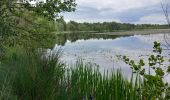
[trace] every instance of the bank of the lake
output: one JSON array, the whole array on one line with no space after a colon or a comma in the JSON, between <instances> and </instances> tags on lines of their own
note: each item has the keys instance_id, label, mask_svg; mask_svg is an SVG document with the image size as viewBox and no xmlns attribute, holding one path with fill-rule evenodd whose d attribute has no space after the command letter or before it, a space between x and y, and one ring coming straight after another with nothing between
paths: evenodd
<instances>
[{"instance_id":1,"label":"bank of the lake","mask_svg":"<svg viewBox=\"0 0 170 100\"><path fill-rule=\"evenodd\" d=\"M142 35L155 34L166 33L170 33L170 29L145 29L141 30L132 30L128 31L122 30L111 32L104 32L100 33L95 31L71 31L57 32L61 34L65 34L80 33L85 33L98 34L113 35L121 35L125 36L130 35Z\"/></svg>"}]
</instances>

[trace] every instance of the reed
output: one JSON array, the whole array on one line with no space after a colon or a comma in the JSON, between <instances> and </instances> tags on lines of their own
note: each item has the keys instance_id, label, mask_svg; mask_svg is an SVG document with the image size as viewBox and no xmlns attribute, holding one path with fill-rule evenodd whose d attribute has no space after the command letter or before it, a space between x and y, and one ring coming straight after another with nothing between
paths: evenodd
<instances>
[{"instance_id":1,"label":"reed","mask_svg":"<svg viewBox=\"0 0 170 100\"><path fill-rule=\"evenodd\" d=\"M0 98L7 97L12 98L16 98L16 100L57 100L55 99L64 100L141 100L141 96L137 89L139 89L139 82L135 81L129 81L122 75L121 70L113 71L111 74L107 71L103 74L100 73L98 66L91 63L85 63L81 60L78 60L75 65L72 65L71 68L66 68L65 64L61 63L59 59L61 52L48 52L48 55L44 55L44 51L39 50L38 52L29 52L25 50L17 49L10 49L4 61L1 62L0 67L0 71L4 71L0 76L3 77L8 74L10 78L4 78L1 82L0 87L1 89ZM5 86L6 88L2 87Z\"/></svg>"},{"instance_id":2,"label":"reed","mask_svg":"<svg viewBox=\"0 0 170 100\"><path fill-rule=\"evenodd\" d=\"M129 82L126 78L124 78L121 72L121 70L113 71L112 73L108 73L107 71L102 75L99 70L98 67L93 64L89 63L83 63L80 59L75 65L71 67L72 69L68 71L64 79L65 80L66 80L64 84L66 85L65 92L65 94L62 99L69 100L140 100L141 98L138 92L137 91L139 85L133 85L133 82Z\"/></svg>"},{"instance_id":3,"label":"reed","mask_svg":"<svg viewBox=\"0 0 170 100\"><path fill-rule=\"evenodd\" d=\"M16 95L18 100L54 100L57 93L56 91L58 87L58 84L61 76L62 77L64 74L64 67L59 61L59 52L49 54L47 58L47 56L43 56L44 51L39 52L41 51L28 52L27 50L15 49L9 49L7 53L4 61L2 61L1 65L3 70L4 68L6 72L8 71L10 76L13 76L9 85L11 85L13 95Z\"/></svg>"}]
</instances>

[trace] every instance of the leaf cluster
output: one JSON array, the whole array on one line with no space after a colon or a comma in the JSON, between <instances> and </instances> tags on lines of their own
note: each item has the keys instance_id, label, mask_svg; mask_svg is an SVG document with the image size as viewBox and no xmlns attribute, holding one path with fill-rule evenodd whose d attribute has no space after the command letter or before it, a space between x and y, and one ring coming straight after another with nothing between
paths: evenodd
<instances>
[{"instance_id":1,"label":"leaf cluster","mask_svg":"<svg viewBox=\"0 0 170 100\"><path fill-rule=\"evenodd\" d=\"M122 57L124 62L129 65L130 65L132 70L133 70L133 73L135 73L141 77L143 78L144 85L140 90L142 94L141 95L146 97L147 99L151 99L156 100L154 99L165 100L169 100L170 98L170 90L169 84L164 81L164 78L168 75L170 71L170 67L165 65L164 66L165 61L166 61L164 56L162 55L162 51L161 44L157 42L154 42L153 53L154 51L155 55L150 55L147 62L149 63L147 64L145 63L143 59L142 59L137 63L136 64L134 60L130 60L128 57L124 56ZM148 69L148 73L147 71ZM146 67L147 66L149 67Z\"/></svg>"}]
</instances>

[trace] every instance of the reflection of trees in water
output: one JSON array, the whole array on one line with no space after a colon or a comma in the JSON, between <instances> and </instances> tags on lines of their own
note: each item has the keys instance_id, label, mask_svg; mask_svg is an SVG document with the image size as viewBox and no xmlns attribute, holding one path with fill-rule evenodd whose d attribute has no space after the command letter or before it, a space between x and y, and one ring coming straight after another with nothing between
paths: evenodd
<instances>
[{"instance_id":1,"label":"reflection of trees in water","mask_svg":"<svg viewBox=\"0 0 170 100\"><path fill-rule=\"evenodd\" d=\"M64 46L68 39L70 42L76 42L78 40L82 40L97 39L114 39L119 37L121 37L117 35L113 35L99 34L85 33L67 33L63 34L58 34L57 37L57 44L60 45Z\"/></svg>"}]
</instances>

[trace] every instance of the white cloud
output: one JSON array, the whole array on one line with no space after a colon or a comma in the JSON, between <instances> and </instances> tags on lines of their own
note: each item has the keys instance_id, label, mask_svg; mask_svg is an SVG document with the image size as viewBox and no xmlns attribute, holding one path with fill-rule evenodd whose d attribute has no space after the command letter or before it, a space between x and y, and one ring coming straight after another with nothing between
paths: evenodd
<instances>
[{"instance_id":1,"label":"white cloud","mask_svg":"<svg viewBox=\"0 0 170 100\"><path fill-rule=\"evenodd\" d=\"M166 24L167 23L164 15L162 14L151 14L140 18L139 21L135 22L137 24L152 24L150 23L155 24Z\"/></svg>"},{"instance_id":2,"label":"white cloud","mask_svg":"<svg viewBox=\"0 0 170 100\"><path fill-rule=\"evenodd\" d=\"M147 24L151 24L149 23L156 24L162 24L166 23L164 15L162 10L161 7L160 1L164 1L164 5L165 4L167 0L76 0L78 6L76 11L71 13L65 13L63 14L66 21L68 21L72 20L80 22L102 22L106 21L108 22L113 21L126 23Z\"/></svg>"},{"instance_id":3,"label":"white cloud","mask_svg":"<svg viewBox=\"0 0 170 100\"><path fill-rule=\"evenodd\" d=\"M111 19L108 19L104 18L106 19L100 18L71 18L71 19L69 18L65 18L65 21L68 22L72 20L72 21L81 22L79 23L87 22L91 23L102 22L114 22L112 21L117 22L121 23L120 19L113 19L115 18Z\"/></svg>"},{"instance_id":4,"label":"white cloud","mask_svg":"<svg viewBox=\"0 0 170 100\"><path fill-rule=\"evenodd\" d=\"M125 10L138 8L142 7L146 7L158 4L160 3L160 0L77 0L77 4L80 6L81 6L93 7L99 9L108 8L112 8L114 12L120 12Z\"/></svg>"}]
</instances>

